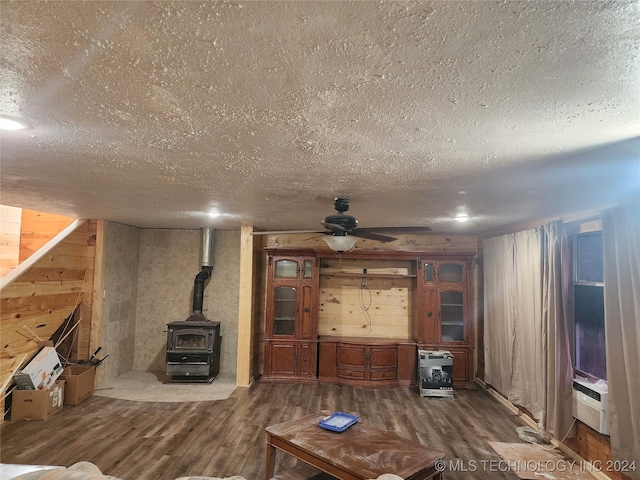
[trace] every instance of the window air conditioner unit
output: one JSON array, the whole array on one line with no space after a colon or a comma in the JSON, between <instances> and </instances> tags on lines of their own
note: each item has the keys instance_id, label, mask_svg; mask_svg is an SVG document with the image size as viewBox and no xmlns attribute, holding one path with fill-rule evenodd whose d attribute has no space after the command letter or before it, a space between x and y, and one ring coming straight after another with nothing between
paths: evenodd
<instances>
[{"instance_id":1,"label":"window air conditioner unit","mask_svg":"<svg viewBox=\"0 0 640 480\"><path fill-rule=\"evenodd\" d=\"M573 379L572 402L572 413L574 417L602 434L609 435L610 433L608 402L608 390L592 382L582 379Z\"/></svg>"}]
</instances>

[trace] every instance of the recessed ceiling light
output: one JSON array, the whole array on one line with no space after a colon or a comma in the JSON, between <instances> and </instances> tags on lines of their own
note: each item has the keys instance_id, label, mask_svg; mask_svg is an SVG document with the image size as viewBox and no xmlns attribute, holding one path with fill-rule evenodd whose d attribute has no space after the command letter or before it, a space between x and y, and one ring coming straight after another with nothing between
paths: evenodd
<instances>
[{"instance_id":1,"label":"recessed ceiling light","mask_svg":"<svg viewBox=\"0 0 640 480\"><path fill-rule=\"evenodd\" d=\"M221 213L216 211L210 211L209 213L208 211L208 216L212 218L215 218L221 215Z\"/></svg>"},{"instance_id":2,"label":"recessed ceiling light","mask_svg":"<svg viewBox=\"0 0 640 480\"><path fill-rule=\"evenodd\" d=\"M455 219L460 222L466 222L469 218L468 214L464 213L460 213L456 215Z\"/></svg>"},{"instance_id":3,"label":"recessed ceiling light","mask_svg":"<svg viewBox=\"0 0 640 480\"><path fill-rule=\"evenodd\" d=\"M0 130L15 131L25 129L29 126L24 122L16 118L11 117L2 115L0 117Z\"/></svg>"}]
</instances>

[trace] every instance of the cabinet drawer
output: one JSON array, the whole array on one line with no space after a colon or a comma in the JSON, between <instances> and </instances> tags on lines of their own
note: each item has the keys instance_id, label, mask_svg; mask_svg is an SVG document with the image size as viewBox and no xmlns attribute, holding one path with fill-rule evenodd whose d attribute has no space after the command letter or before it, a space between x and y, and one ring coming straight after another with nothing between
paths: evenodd
<instances>
[{"instance_id":1,"label":"cabinet drawer","mask_svg":"<svg viewBox=\"0 0 640 480\"><path fill-rule=\"evenodd\" d=\"M372 370L370 373L370 380L392 380L397 378L396 370Z\"/></svg>"},{"instance_id":2,"label":"cabinet drawer","mask_svg":"<svg viewBox=\"0 0 640 480\"><path fill-rule=\"evenodd\" d=\"M365 374L364 370L358 370L339 368L338 371L338 377L346 378L350 378L354 379L363 380L365 379Z\"/></svg>"}]
</instances>

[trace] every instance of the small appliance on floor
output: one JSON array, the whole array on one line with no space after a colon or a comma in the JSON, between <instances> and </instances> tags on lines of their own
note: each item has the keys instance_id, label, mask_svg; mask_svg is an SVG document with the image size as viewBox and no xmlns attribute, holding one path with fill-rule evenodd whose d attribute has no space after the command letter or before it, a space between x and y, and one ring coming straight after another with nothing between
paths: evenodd
<instances>
[{"instance_id":1,"label":"small appliance on floor","mask_svg":"<svg viewBox=\"0 0 640 480\"><path fill-rule=\"evenodd\" d=\"M440 351L418 350L419 380L419 387L420 395L424 397L433 397L454 398L453 379L453 355L448 351Z\"/></svg>"}]
</instances>

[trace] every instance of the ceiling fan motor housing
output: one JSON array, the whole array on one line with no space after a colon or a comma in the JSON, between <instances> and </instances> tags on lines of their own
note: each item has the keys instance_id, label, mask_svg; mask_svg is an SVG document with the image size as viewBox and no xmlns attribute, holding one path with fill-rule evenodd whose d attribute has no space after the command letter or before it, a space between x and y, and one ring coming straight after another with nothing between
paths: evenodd
<instances>
[{"instance_id":1,"label":"ceiling fan motor housing","mask_svg":"<svg viewBox=\"0 0 640 480\"><path fill-rule=\"evenodd\" d=\"M358 223L357 219L351 215L347 215L342 213L326 216L323 222L324 226L332 230L334 230L334 234L345 234L357 227ZM332 228L332 226L336 226L336 228Z\"/></svg>"}]
</instances>

